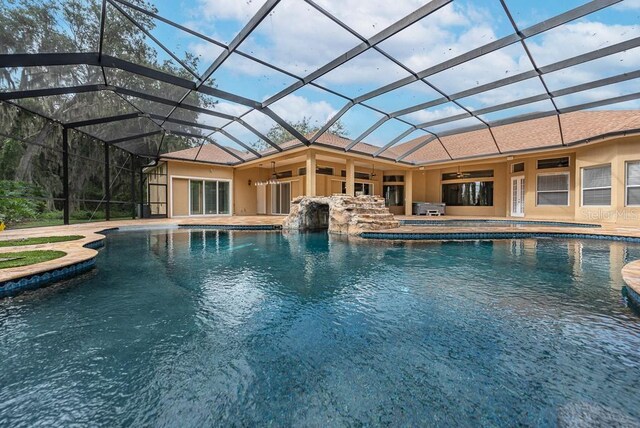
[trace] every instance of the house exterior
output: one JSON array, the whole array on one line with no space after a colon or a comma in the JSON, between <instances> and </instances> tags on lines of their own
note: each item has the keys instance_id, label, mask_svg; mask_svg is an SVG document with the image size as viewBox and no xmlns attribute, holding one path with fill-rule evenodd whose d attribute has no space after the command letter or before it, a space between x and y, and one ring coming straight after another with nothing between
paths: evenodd
<instances>
[{"instance_id":1,"label":"house exterior","mask_svg":"<svg viewBox=\"0 0 640 428\"><path fill-rule=\"evenodd\" d=\"M379 147L360 142L346 152L351 140L326 133L308 147L295 140L282 144L283 151L266 150L259 159L251 154L210 144L163 155L156 167L148 168L148 198L152 214L176 217L226 215L286 215L292 198L302 195L325 196L338 193L382 195L393 214L412 215L413 202L445 202L447 215L458 216L520 218L640 225L640 113L636 111L590 111L564 114L435 138L425 143L425 137L395 145L379 154Z\"/></svg>"}]
</instances>

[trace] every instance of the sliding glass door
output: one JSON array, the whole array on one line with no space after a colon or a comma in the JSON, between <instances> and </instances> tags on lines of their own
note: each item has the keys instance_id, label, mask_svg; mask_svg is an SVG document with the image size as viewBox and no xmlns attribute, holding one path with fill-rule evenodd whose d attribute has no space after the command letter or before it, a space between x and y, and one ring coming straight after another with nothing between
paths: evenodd
<instances>
[{"instance_id":1,"label":"sliding glass door","mask_svg":"<svg viewBox=\"0 0 640 428\"><path fill-rule=\"evenodd\" d=\"M190 215L199 215L203 214L203 203L202 205L203 198L202 191L203 181L190 181Z\"/></svg>"},{"instance_id":2,"label":"sliding glass door","mask_svg":"<svg viewBox=\"0 0 640 428\"><path fill-rule=\"evenodd\" d=\"M205 192L204 196L205 202L205 214L209 215L218 214L217 207L217 188L218 182L214 181L205 181Z\"/></svg>"},{"instance_id":3,"label":"sliding glass door","mask_svg":"<svg viewBox=\"0 0 640 428\"><path fill-rule=\"evenodd\" d=\"M221 181L197 180L190 180L190 215L209 215L230 214L230 197L231 195L229 182Z\"/></svg>"},{"instance_id":4,"label":"sliding glass door","mask_svg":"<svg viewBox=\"0 0 640 428\"><path fill-rule=\"evenodd\" d=\"M272 209L272 214L289 214L290 210L291 192L291 182L283 182L281 183L273 184L271 189Z\"/></svg>"}]
</instances>

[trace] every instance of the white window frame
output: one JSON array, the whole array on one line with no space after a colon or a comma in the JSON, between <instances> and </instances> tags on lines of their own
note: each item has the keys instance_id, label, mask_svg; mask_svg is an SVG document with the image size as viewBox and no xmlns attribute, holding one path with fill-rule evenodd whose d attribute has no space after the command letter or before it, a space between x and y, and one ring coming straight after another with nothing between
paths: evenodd
<instances>
[{"instance_id":1,"label":"white window frame","mask_svg":"<svg viewBox=\"0 0 640 428\"><path fill-rule=\"evenodd\" d=\"M570 172L552 172L550 173L540 173L536 174L536 206L547 207L560 207L567 206L567 207L571 205L570 194L571 187ZM568 177L567 184L567 204L563 205L547 204L539 204L539 200L538 195L540 193L557 193L562 192L561 190L545 191L540 191L538 188L538 176L550 176L552 175L565 175Z\"/></svg>"},{"instance_id":2,"label":"white window frame","mask_svg":"<svg viewBox=\"0 0 640 428\"><path fill-rule=\"evenodd\" d=\"M541 158L536 160L536 170L538 171L553 170L561 169L570 168L572 167L571 156L558 156L556 157L549 157ZM559 159L561 158L567 158L568 160L568 164L566 167L558 166L560 167L539 168L539 162L542 161L552 159Z\"/></svg>"},{"instance_id":3,"label":"white window frame","mask_svg":"<svg viewBox=\"0 0 640 428\"><path fill-rule=\"evenodd\" d=\"M524 161L520 162L515 162L511 164L511 174L518 174L520 175L525 173L525 168L526 166ZM521 171L515 171L515 166L522 164L523 166L523 170Z\"/></svg>"},{"instance_id":4,"label":"white window frame","mask_svg":"<svg viewBox=\"0 0 640 428\"><path fill-rule=\"evenodd\" d=\"M603 187L596 187L584 188L584 170L599 168L609 166L612 175L613 172L611 163L604 163L606 164L595 165L581 168L581 207L610 207L613 194L612 190L612 185ZM609 189L610 193L610 203L607 205L584 205L584 190L602 190L604 189ZM611 180L612 183L612 177Z\"/></svg>"},{"instance_id":5,"label":"white window frame","mask_svg":"<svg viewBox=\"0 0 640 428\"><path fill-rule=\"evenodd\" d=\"M629 204L628 201L628 190L631 188L640 188L640 185L629 185L628 181L629 175L629 165L632 164L640 164L640 160L634 160L632 161L626 161L625 164L625 206L628 207L640 207L640 205L638 204Z\"/></svg>"},{"instance_id":6,"label":"white window frame","mask_svg":"<svg viewBox=\"0 0 640 428\"><path fill-rule=\"evenodd\" d=\"M207 178L192 176L171 175L169 178L170 187L169 188L169 201L170 217L209 217L232 216L234 208L234 198L233 181L229 179L215 178ZM191 196L190 181L200 181L229 182L229 214L204 214L204 183L203 186L203 214L199 214L191 215ZM188 214L185 216L173 216L173 178L187 180L188 184Z\"/></svg>"},{"instance_id":7,"label":"white window frame","mask_svg":"<svg viewBox=\"0 0 640 428\"><path fill-rule=\"evenodd\" d=\"M277 212L276 213L274 204L275 200L275 186L281 186L284 184L288 184L289 186L289 211L290 213L291 205L292 182L292 181L289 180L285 181L280 181L277 183L271 184L272 188L270 189L271 193L270 197L271 201L271 210L270 210L272 215L281 215L285 216L289 214L287 213Z\"/></svg>"}]
</instances>

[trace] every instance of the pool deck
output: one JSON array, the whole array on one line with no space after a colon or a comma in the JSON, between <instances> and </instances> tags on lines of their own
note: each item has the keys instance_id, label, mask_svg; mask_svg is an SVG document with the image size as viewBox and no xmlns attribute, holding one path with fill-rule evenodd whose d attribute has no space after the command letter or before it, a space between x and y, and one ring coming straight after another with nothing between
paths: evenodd
<instances>
[{"instance_id":1,"label":"pool deck","mask_svg":"<svg viewBox=\"0 0 640 428\"><path fill-rule=\"evenodd\" d=\"M0 252L15 252L29 250L59 250L68 253L61 258L33 265L0 270L0 284L74 265L96 258L97 249L86 247L98 244L105 238L100 232L109 229L133 227L137 228L191 226L220 226L224 227L243 226L281 226L285 216L231 216L229 217L212 217L130 220L123 220L70 225L8 230L0 233L0 240L44 236L83 235L82 239L58 243L0 248ZM584 227L584 223L577 223L576 227L566 226L552 226L538 223L542 221L554 221L547 219L513 219L501 217L489 218L482 218L451 216L438 217L408 216L395 216L399 220L421 220L431 222L453 220L469 221L476 220L512 220L532 223L518 226L493 224L484 227L480 224L469 226L447 226L445 222L440 226L404 225L394 229L369 232L368 235L379 235L383 239L421 239L419 235L430 235L430 239L436 239L439 234L445 239L452 239L446 235L456 234L480 236L486 235L489 240L492 235L508 234L510 237L538 235L572 235L589 237L616 238L631 238L640 239L640 226L620 226L604 224L599 227ZM626 282L633 291L631 297L640 299L640 259L625 266L623 276Z\"/></svg>"}]
</instances>

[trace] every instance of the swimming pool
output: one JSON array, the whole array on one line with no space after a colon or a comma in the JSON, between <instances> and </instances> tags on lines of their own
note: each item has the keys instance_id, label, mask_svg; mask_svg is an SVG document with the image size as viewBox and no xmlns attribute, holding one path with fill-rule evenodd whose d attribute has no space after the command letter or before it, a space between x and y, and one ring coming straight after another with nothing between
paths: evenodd
<instances>
[{"instance_id":1,"label":"swimming pool","mask_svg":"<svg viewBox=\"0 0 640 428\"><path fill-rule=\"evenodd\" d=\"M296 234L176 229L110 233L92 272L61 285L0 302L0 425L20 426L81 424L86 425L338 425L557 425L559 421L583 417L639 421L640 317L624 305L620 270L627 261L640 258L640 244L618 242L540 239L452 242L406 242L350 241L320 233Z\"/></svg>"}]
</instances>

